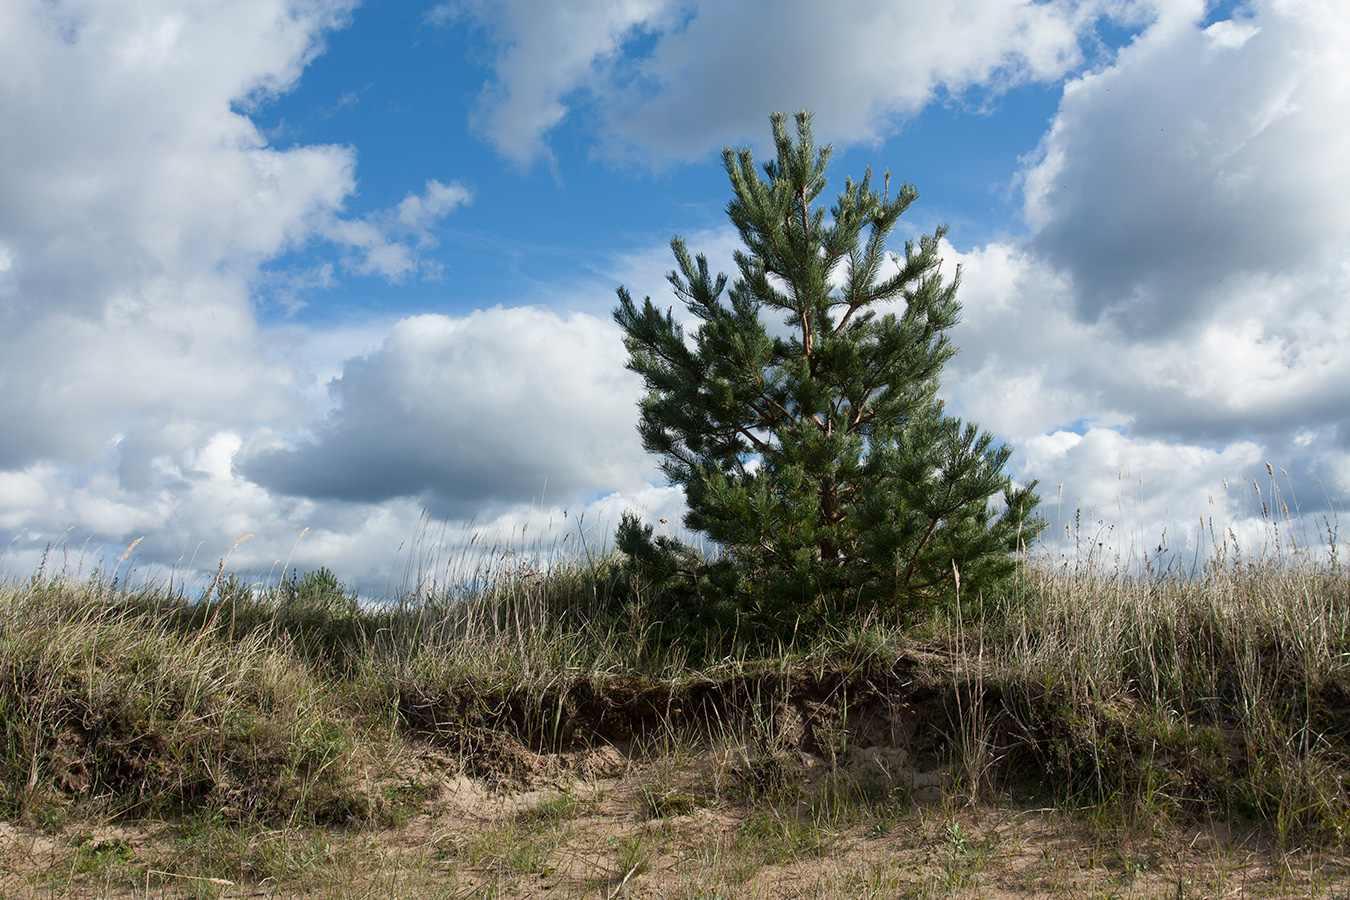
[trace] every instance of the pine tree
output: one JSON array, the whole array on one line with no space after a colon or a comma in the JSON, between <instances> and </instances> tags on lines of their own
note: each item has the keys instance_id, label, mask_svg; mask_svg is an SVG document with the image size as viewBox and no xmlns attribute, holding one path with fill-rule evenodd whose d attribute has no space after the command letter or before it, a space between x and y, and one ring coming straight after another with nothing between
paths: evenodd
<instances>
[{"instance_id":1,"label":"pine tree","mask_svg":"<svg viewBox=\"0 0 1350 900\"><path fill-rule=\"evenodd\" d=\"M669 309L664 314L647 298L640 308L622 287L614 315L625 336L629 365L645 382L639 429L645 448L661 457L664 474L687 493L686 525L714 540L738 574L743 609L797 624L875 609L909 613L940 601L958 576L966 592L993 584L1013 571L1013 554L1037 535L1035 483L1017 489L1003 470L1011 451L977 428L946 415L936 393L942 368L956 351L948 336L961 311L956 295L960 272L948 282L940 272L939 243L946 229L906 243L903 258L886 252L886 239L918 193L907 183L891 194L889 172L877 192L869 169L858 183L848 179L829 215L816 203L824 190L831 148L814 146L809 112L795 116L795 142L782 113L771 116L777 156L759 172L750 149L722 152L734 195L726 210L744 246L734 255L739 274L728 290L726 275L711 276L705 256L692 257L682 238L671 241L677 267L668 280L697 325L689 335ZM650 532L629 519L620 530L620 545L631 557L645 539L651 556Z\"/></svg>"}]
</instances>

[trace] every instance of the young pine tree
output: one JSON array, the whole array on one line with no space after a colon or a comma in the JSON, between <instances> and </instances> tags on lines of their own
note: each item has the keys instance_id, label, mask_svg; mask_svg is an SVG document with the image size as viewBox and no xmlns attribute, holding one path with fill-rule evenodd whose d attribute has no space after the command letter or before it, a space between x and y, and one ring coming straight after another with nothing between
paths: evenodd
<instances>
[{"instance_id":1,"label":"young pine tree","mask_svg":"<svg viewBox=\"0 0 1350 900\"><path fill-rule=\"evenodd\" d=\"M917 194L907 183L891 194L888 173L879 194L868 170L859 182L848 180L828 214L819 204L831 148L814 146L809 113L795 116L795 142L781 113L771 116L777 156L759 172L750 149L722 153L734 194L727 211L745 247L734 255L739 275L728 291L726 275L711 276L705 256L692 257L680 237L672 241L677 270L668 275L674 291L698 324L691 334L648 299L639 307L622 287L614 317L624 331L630 369L643 376L646 388L639 428L646 449L661 456L663 472L687 492L686 524L715 541L737 574L736 601L743 611L769 617L789 627L871 610L904 614L928 608L947 594L959 570L963 592L982 589L1012 573L1014 553L1037 535L1035 483L1016 489L1003 471L1011 451L977 428L946 415L936 395L942 366L956 352L947 335L958 320L957 279L943 281L938 253L944 229L905 245L903 258L886 252L886 239ZM620 545L634 560L660 550L631 518L620 529Z\"/></svg>"}]
</instances>

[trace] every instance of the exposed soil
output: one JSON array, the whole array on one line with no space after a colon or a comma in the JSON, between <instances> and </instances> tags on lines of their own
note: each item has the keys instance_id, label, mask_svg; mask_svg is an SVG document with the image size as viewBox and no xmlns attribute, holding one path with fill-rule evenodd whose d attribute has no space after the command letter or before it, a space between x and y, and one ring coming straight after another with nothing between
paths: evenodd
<instances>
[{"instance_id":1,"label":"exposed soil","mask_svg":"<svg viewBox=\"0 0 1350 900\"><path fill-rule=\"evenodd\" d=\"M1345 897L1350 890L1350 860L1329 852L1281 853L1268 833L1227 823L1176 825L1163 818L1131 821L1044 808L1027 788L968 803L949 764L895 740L914 712L898 708L875 720L856 713L849 743L831 737L836 724L818 709L789 702L763 730L770 740L692 745L675 730L557 750L535 749L508 733L485 728L408 744L392 775L418 798L390 828L260 829L245 833L228 823L204 834L178 822L136 826L74 821L53 832L0 823L0 897L479 897L518 898L947 897ZM209 867L203 845L233 840L230 871Z\"/></svg>"},{"instance_id":2,"label":"exposed soil","mask_svg":"<svg viewBox=\"0 0 1350 900\"><path fill-rule=\"evenodd\" d=\"M1021 686L955 667L945 656L915 652L879 672L840 662L808 671L769 670L667 683L623 676L492 696L474 688L407 686L398 699L404 734L388 747L389 759L344 760L338 811L324 828L231 814L241 803L209 804L170 823L99 818L99 798L89 796L94 760L80 735L57 734L59 789L81 799L73 820L0 824L0 897L496 897L846 898L859 897L1350 897L1350 863L1327 835L1283 835L1214 814L1227 767L1248 764L1220 721L1157 733L1131 696L1086 700L1059 696L1052 685ZM123 781L172 775L166 748L135 745ZM1344 709L1344 696L1318 699L1325 709ZM1092 730L1093 752L1083 752L1082 728ZM1128 804L1110 800L1118 784Z\"/></svg>"}]
</instances>

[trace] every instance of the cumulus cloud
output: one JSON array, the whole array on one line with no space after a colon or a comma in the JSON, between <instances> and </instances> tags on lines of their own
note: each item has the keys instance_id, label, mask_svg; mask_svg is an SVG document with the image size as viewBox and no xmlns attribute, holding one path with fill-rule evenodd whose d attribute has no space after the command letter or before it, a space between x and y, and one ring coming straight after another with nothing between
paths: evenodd
<instances>
[{"instance_id":1,"label":"cumulus cloud","mask_svg":"<svg viewBox=\"0 0 1350 900\"><path fill-rule=\"evenodd\" d=\"M0 4L0 236L0 470L0 526L16 538L3 554L6 568L32 563L44 545L73 527L80 538L125 545L144 535L137 551L159 561L190 560L198 543L208 542L212 559L247 532L287 545L307 526L339 528L334 513L303 500L280 498L230 472L230 459L261 427L310 419L310 368L287 335L262 332L254 315L259 292L276 286L286 306L298 305L306 285L332 283L331 264L305 272L263 272L265 263L315 240L337 244L350 270L395 278L433 274L420 255L435 243L435 224L470 198L462 185L430 181L390 209L354 219L343 208L356 187L356 151L337 145L270 146L247 113L295 84L331 30L345 25L355 0L59 0ZM352 535L367 532L349 520Z\"/></svg>"},{"instance_id":2,"label":"cumulus cloud","mask_svg":"<svg viewBox=\"0 0 1350 900\"><path fill-rule=\"evenodd\" d=\"M681 493L676 489L641 484L636 489L557 501L552 493L523 502L500 504L469 521L430 516L421 498L393 498L370 503L278 496L234 470L245 437L234 432L217 432L191 451L157 459L158 483L149 490L128 488L118 475L115 452L73 477L70 469L47 462L0 474L0 528L6 532L6 543L0 545L0 570L26 577L45 561L46 569L135 571L142 576L192 581L202 588L222 558L230 569L266 582L294 569L304 572L324 565L369 597L378 598L436 584L444 585L482 565L500 565L505 558L529 559L604 550L622 511L632 508L668 530L678 529ZM128 559L117 564L132 542L137 542Z\"/></svg>"},{"instance_id":3,"label":"cumulus cloud","mask_svg":"<svg viewBox=\"0 0 1350 900\"><path fill-rule=\"evenodd\" d=\"M955 408L1014 441L1021 473L1064 488L1072 507L1113 507L1109 475L1141 480L1147 502L1133 506L1154 534L1176 520L1195 522L1222 479L1266 479L1266 461L1288 473L1286 486L1308 512L1338 508L1350 496L1346 446L1350 438L1349 365L1342 350L1350 341L1350 221L1340 200L1350 188L1343 165L1350 133L1339 111L1350 104L1350 80L1343 62L1350 15L1327 4L1265 3L1205 28L1196 9L1158 20L1109 66L1068 83L1055 121L1025 172L1026 211L1032 231L1026 238L947 255L963 266L965 318L956 335L963 352L950 366L945 391Z\"/></svg>"},{"instance_id":4,"label":"cumulus cloud","mask_svg":"<svg viewBox=\"0 0 1350 900\"><path fill-rule=\"evenodd\" d=\"M325 32L345 22L350 0L248 0L244 2L144 3L14 3L0 11L0 118L7 124L0 159L0 417L11 424L0 438L0 467L20 466L51 455L75 461L95 455L127 415L137 430L206 417L216 426L241 427L288 413L295 372L268 359L251 312L259 265L300 244L323 237L350 249L352 269L398 279L419 268L418 251L434 244L431 226L470 197L465 187L431 181L390 210L350 221L341 212L355 185L355 155L349 147L311 146L274 150L239 108L291 85L318 51Z\"/></svg>"},{"instance_id":5,"label":"cumulus cloud","mask_svg":"<svg viewBox=\"0 0 1350 900\"><path fill-rule=\"evenodd\" d=\"M859 0L830 4L791 2L701 3L681 28L664 32L649 58L639 64L629 83L615 86L607 121L620 140L670 156L689 158L713 148L761 136L766 110L815 109L817 130L831 139L850 143L876 140L939 95L958 95L975 85L995 91L1029 80L1055 80L1080 62L1079 33L1094 20L1090 4L973 0L942 4Z\"/></svg>"},{"instance_id":6,"label":"cumulus cloud","mask_svg":"<svg viewBox=\"0 0 1350 900\"><path fill-rule=\"evenodd\" d=\"M145 535L137 554L168 564L211 566L221 555L262 575L285 564L337 566L376 595L388 585L401 542L411 569L460 552L483 530L508 545L525 534L564 542L633 505L675 523L679 491L657 487L633 428L638 381L626 371L618 334L592 300L564 301L595 316L524 307L331 327L260 330L254 313L261 294L294 308L307 289L347 275L431 279L439 222L473 199L465 184L428 180L388 208L358 216L346 208L358 184L356 151L346 146L271 147L247 112L292 84L351 10L350 0L33 0L0 5L0 422L0 529L18 536L0 556L7 569L30 572L44 545L70 527L118 549ZM432 24L481 28L493 41L494 80L481 96L476 123L504 155L523 163L545 156L551 128L585 105L600 144L680 158L761 133L766 109L816 106L821 135L840 142L873 140L936 97L1072 76L1051 129L1024 165L1026 237L946 254L964 267L965 316L943 390L953 410L1011 440L1018 479L1041 478L1057 535L1076 509L1133 516L1131 535L1149 543L1166 527L1195 537L1205 516L1244 522L1268 460L1306 512L1350 498L1350 363L1350 219L1344 211L1350 16L1331 2L1257 2L1208 27L1203 3L964 1L954 6L850 3L842 7L623 0L570 4L463 2L433 8ZM613 264L612 278L661 302L671 258L664 244ZM1114 58L1094 57L1090 34L1100 15L1149 24ZM321 241L337 252L306 271L267 271L269 260ZM726 270L735 235L724 228L687 237Z\"/></svg>"},{"instance_id":7,"label":"cumulus cloud","mask_svg":"<svg viewBox=\"0 0 1350 900\"><path fill-rule=\"evenodd\" d=\"M1350 339L1350 316L1334 309L1335 299L1350 291L1350 280L1299 276L1234 283L1235 303L1253 302L1244 292L1262 292L1275 315L1294 314L1290 324L1258 318L1236 319L1216 309L1193 332L1147 339L1122 333L1106 321L1084 322L1078 316L1079 297L1070 279L1023 246L993 245L964 254L949 248L948 260L962 263L965 320L955 331L961 354L948 365L943 391L955 411L1008 438L1017 450L1012 463L1021 478L1039 478L1053 495L1062 485L1069 512L1081 507L1117 510L1118 488L1111 479L1141 480L1148 504L1129 504L1130 517L1144 516L1152 534L1207 514L1205 498L1218 493L1221 479L1264 478L1264 462L1287 470L1287 488L1307 503L1306 513L1338 507L1349 497L1350 473L1343 444L1348 408L1342 386L1350 373L1335 349ZM1275 328L1288 329L1285 340L1268 338ZM1299 320L1298 305L1317 311Z\"/></svg>"},{"instance_id":8,"label":"cumulus cloud","mask_svg":"<svg viewBox=\"0 0 1350 900\"><path fill-rule=\"evenodd\" d=\"M760 136L764 114L771 109L815 108L820 133L843 142L873 141L937 97L959 95L974 87L996 92L1024 82L1055 80L1083 63L1083 47L1101 15L1127 21L1152 14L1151 4L1086 0L966 0L944 4L859 0L830 4L799 0L744 0L735 3L664 0L606 0L564 5L527 0L501 4L474 2L438 6L429 21L448 26L467 18L489 31L497 49L492 65L496 77L481 94L477 125L504 154L524 164L547 153L546 134L579 105L594 101L608 127L608 139L616 153L629 146L657 158L691 158L716 147Z\"/></svg>"},{"instance_id":9,"label":"cumulus cloud","mask_svg":"<svg viewBox=\"0 0 1350 900\"><path fill-rule=\"evenodd\" d=\"M0 148L0 239L7 247L15 295L7 314L44 312L56 303L85 313L102 305L109 287L132 282L148 270L181 274L242 257L247 261L269 256L306 233L313 218L335 209L352 187L352 154L345 148L317 146L282 152L269 148L249 119L231 105L289 85L319 46L320 34L343 21L346 3L259 3L19 3L6 5L0 35L0 101L9 137Z\"/></svg>"},{"instance_id":10,"label":"cumulus cloud","mask_svg":"<svg viewBox=\"0 0 1350 900\"><path fill-rule=\"evenodd\" d=\"M287 394L295 373L266 359L252 314L248 280L258 264L307 236L316 221L334 215L353 184L351 151L327 146L272 150L233 104L286 88L320 47L321 34L344 21L348 4L249 1L245 3L14 3L0 11L0 118L6 122L6 140L0 143L0 238L5 264L0 276L0 417L8 424L0 438L0 468L16 469L50 457L78 464L99 458L116 434L178 450L195 429L241 426L291 411Z\"/></svg>"},{"instance_id":11,"label":"cumulus cloud","mask_svg":"<svg viewBox=\"0 0 1350 900\"><path fill-rule=\"evenodd\" d=\"M362 275L378 274L397 283L420 269L426 277L439 275L439 267L419 259L419 251L437 245L431 227L457 207L470 202L473 194L458 182L447 186L434 179L427 182L423 194L410 193L396 206L355 219L331 216L321 225L320 234L350 251L343 263L351 270Z\"/></svg>"},{"instance_id":12,"label":"cumulus cloud","mask_svg":"<svg viewBox=\"0 0 1350 900\"><path fill-rule=\"evenodd\" d=\"M420 497L437 516L465 518L536 498L583 499L598 487L634 490L653 474L633 428L640 381L625 370L626 352L613 325L583 314L563 316L543 309L525 307L479 311L463 319L428 314L399 321L377 352L348 361L330 387L336 406L311 441L292 446L262 446L251 449L240 462L243 474L274 491L306 497L375 502L395 497Z\"/></svg>"},{"instance_id":13,"label":"cumulus cloud","mask_svg":"<svg viewBox=\"0 0 1350 900\"><path fill-rule=\"evenodd\" d=\"M483 88L473 124L506 156L524 165L547 153L545 135L567 115L567 95L596 82L626 40L634 35L663 25L678 5L672 0L586 0L576 3L541 2L537 0L508 0L502 4L483 0L466 0L436 5L426 18L433 24L450 25L466 19L483 28L496 48L495 79Z\"/></svg>"},{"instance_id":14,"label":"cumulus cloud","mask_svg":"<svg viewBox=\"0 0 1350 900\"><path fill-rule=\"evenodd\" d=\"M1067 553L1089 550L1110 555L1106 563L1136 561L1162 545L1171 549L1197 548L1229 528L1245 527L1252 510L1238 483L1241 473L1256 472L1263 462L1263 447L1245 440L1218 449L1132 437L1108 428L1090 427L1082 434L1060 431L1027 438L1019 449L1020 463L1031 471L1055 473L1060 481L1043 486L1041 513L1053 524L1043 543ZM1236 484L1231 494L1223 488L1230 477Z\"/></svg>"},{"instance_id":15,"label":"cumulus cloud","mask_svg":"<svg viewBox=\"0 0 1350 900\"><path fill-rule=\"evenodd\" d=\"M1197 329L1220 308L1269 320L1247 283L1321 267L1348 242L1350 223L1338 200L1350 187L1344 160L1350 156L1350 134L1338 113L1350 100L1350 79L1342 50L1350 36L1350 16L1338 5L1315 3L1267 3L1204 29L1193 21L1164 20L1120 52L1114 65L1068 84L1055 121L1025 177L1027 219L1037 233L1031 245L1038 255L1070 275L1078 293L1077 314L1086 321L1106 317L1121 331L1148 335Z\"/></svg>"}]
</instances>

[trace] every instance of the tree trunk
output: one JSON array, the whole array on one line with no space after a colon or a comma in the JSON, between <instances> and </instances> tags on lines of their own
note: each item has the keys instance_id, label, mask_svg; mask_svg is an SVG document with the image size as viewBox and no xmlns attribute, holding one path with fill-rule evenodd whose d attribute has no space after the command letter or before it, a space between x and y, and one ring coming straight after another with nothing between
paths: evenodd
<instances>
[{"instance_id":1,"label":"tree trunk","mask_svg":"<svg viewBox=\"0 0 1350 900\"><path fill-rule=\"evenodd\" d=\"M833 475L827 475L822 482L820 492L820 506L822 523L832 528L840 520L838 486ZM839 549L831 535L820 542L819 548L822 561L837 561L839 554Z\"/></svg>"}]
</instances>

